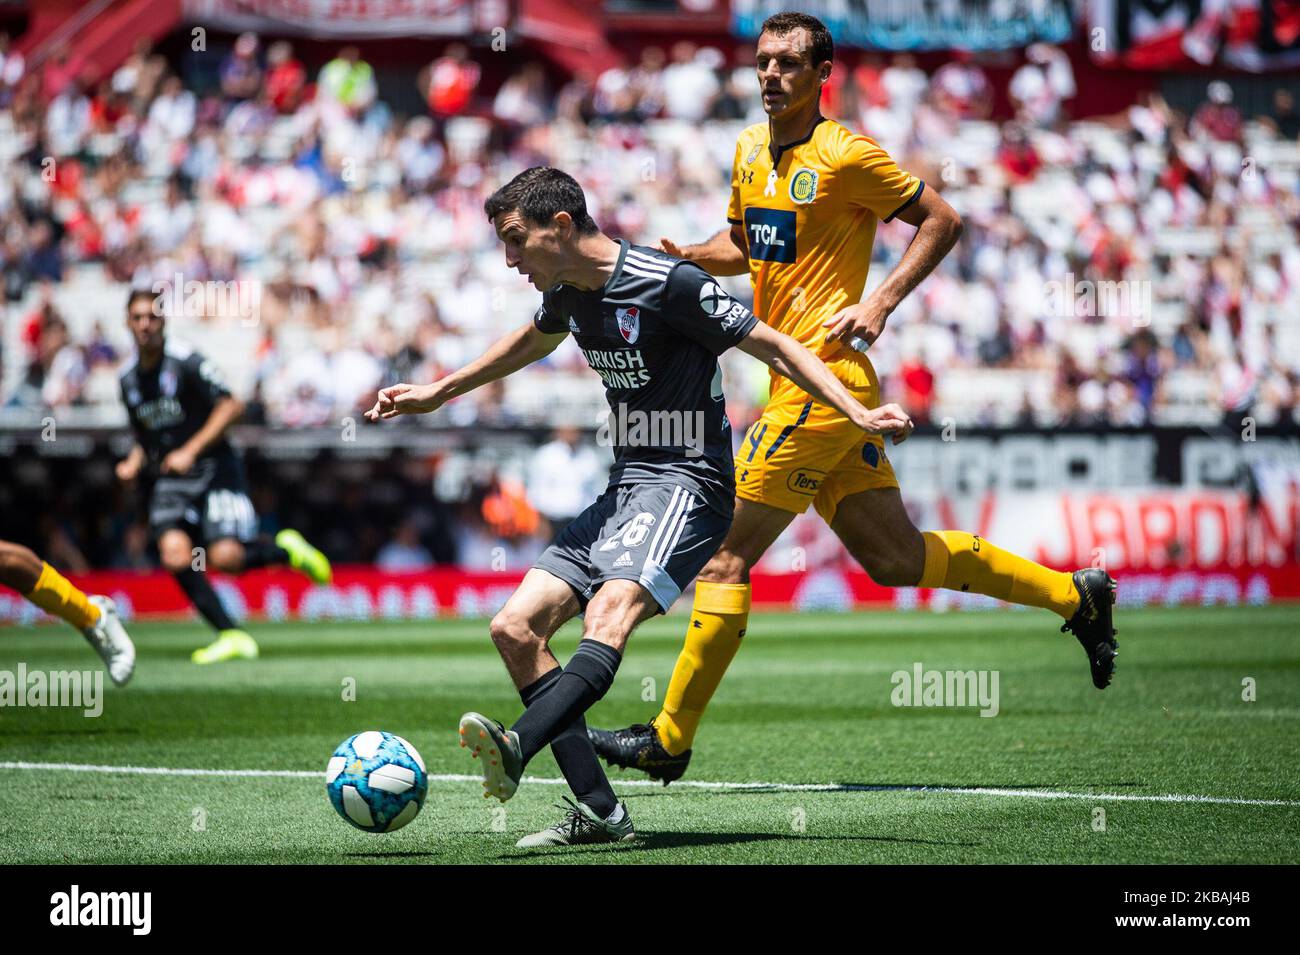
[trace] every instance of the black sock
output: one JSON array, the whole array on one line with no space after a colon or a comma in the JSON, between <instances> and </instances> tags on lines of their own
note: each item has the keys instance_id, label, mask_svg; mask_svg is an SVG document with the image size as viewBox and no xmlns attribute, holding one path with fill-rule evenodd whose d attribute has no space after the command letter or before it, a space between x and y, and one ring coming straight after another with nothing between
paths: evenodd
<instances>
[{"instance_id":1,"label":"black sock","mask_svg":"<svg viewBox=\"0 0 1300 955\"><path fill-rule=\"evenodd\" d=\"M580 716L551 741L552 753L575 797L603 818L609 816L617 806L617 799L588 739L585 719ZM563 670L557 666L520 691L520 697L526 708L531 706L551 689L563 674Z\"/></svg>"},{"instance_id":2,"label":"black sock","mask_svg":"<svg viewBox=\"0 0 1300 955\"><path fill-rule=\"evenodd\" d=\"M287 564L290 558L287 551L268 538L258 538L253 541L244 544L244 569L250 569L273 565Z\"/></svg>"},{"instance_id":3,"label":"black sock","mask_svg":"<svg viewBox=\"0 0 1300 955\"><path fill-rule=\"evenodd\" d=\"M203 618L218 631L234 629L236 626L222 604L205 573L189 568L173 573L174 578Z\"/></svg>"},{"instance_id":4,"label":"black sock","mask_svg":"<svg viewBox=\"0 0 1300 955\"><path fill-rule=\"evenodd\" d=\"M612 684L621 658L619 651L592 639L583 639L566 667L547 692L540 696L511 728L518 734L525 764L545 746L551 743L554 739L606 693Z\"/></svg>"}]
</instances>

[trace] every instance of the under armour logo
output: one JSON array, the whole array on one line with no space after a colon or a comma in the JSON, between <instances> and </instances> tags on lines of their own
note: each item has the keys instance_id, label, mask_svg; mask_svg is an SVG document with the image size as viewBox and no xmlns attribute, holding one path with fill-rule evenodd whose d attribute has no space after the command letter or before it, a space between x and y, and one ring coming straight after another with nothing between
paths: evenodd
<instances>
[{"instance_id":1,"label":"under armour logo","mask_svg":"<svg viewBox=\"0 0 1300 955\"><path fill-rule=\"evenodd\" d=\"M742 185L748 185L752 184L754 174L753 170L744 170L741 174L741 181Z\"/></svg>"}]
</instances>

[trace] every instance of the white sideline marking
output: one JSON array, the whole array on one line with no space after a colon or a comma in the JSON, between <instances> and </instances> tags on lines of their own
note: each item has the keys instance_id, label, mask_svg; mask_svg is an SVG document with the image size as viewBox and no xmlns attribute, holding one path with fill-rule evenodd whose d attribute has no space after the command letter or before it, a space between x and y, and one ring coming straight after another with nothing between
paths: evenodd
<instances>
[{"instance_id":1,"label":"white sideline marking","mask_svg":"<svg viewBox=\"0 0 1300 955\"><path fill-rule=\"evenodd\" d=\"M1081 793L1050 790L1033 790L978 787L931 787L899 784L891 785L703 781L685 780L674 783L675 787L709 790L741 790L791 792L908 792L1059 800L1066 799L1170 803L1191 803L1254 806L1300 807L1300 800L1258 799L1180 794L1149 794ZM312 779L324 780L324 771L262 770L228 770L10 761L0 763L0 770L36 770L93 773L195 777L258 777ZM463 774L428 774L428 782L480 782L482 776ZM660 788L662 784L655 780L617 780L617 787ZM565 785L564 779L526 776L522 782L549 785Z\"/></svg>"}]
</instances>

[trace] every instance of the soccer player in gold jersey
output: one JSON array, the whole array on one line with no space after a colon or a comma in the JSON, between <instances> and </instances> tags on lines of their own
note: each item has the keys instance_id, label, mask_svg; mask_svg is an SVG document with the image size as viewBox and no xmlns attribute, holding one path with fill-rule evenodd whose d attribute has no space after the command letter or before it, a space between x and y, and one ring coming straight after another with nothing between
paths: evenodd
<instances>
[{"instance_id":1,"label":"soccer player in gold jersey","mask_svg":"<svg viewBox=\"0 0 1300 955\"><path fill-rule=\"evenodd\" d=\"M823 23L803 13L780 13L764 22L757 44L756 66L768 121L743 130L735 150L728 218L730 226L702 244L682 247L663 239L663 251L693 261L714 275L751 275L755 313L817 354L865 407L879 405L879 379L864 350L880 336L893 309L936 267L961 236L962 222L951 206L921 180L903 171L876 142L820 115L820 93L832 72L833 44ZM812 505L874 581L880 584L969 591L1057 613L1088 654L1093 684L1104 689L1112 678L1117 643L1112 622L1115 583L1102 569L1056 572L960 530L920 531L910 522L881 438L865 435L835 410L814 401L790 381L773 376L768 406L746 435L735 460L737 496L734 524L721 547L699 575L687 635L660 712L651 722L616 731L590 729L593 745L611 764L642 769L666 784L684 773L700 718L745 635L750 601L749 572L795 516ZM862 301L877 223L895 218L916 227L916 235L892 272Z\"/></svg>"}]
</instances>

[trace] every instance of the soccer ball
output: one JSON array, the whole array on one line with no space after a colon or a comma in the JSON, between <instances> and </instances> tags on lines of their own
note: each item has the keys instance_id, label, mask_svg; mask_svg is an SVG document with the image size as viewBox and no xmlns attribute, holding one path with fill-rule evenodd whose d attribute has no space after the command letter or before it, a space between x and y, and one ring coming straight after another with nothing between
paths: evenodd
<instances>
[{"instance_id":1,"label":"soccer ball","mask_svg":"<svg viewBox=\"0 0 1300 955\"><path fill-rule=\"evenodd\" d=\"M331 803L340 816L357 828L370 832L391 832L406 826L420 811L427 792L427 777L424 762L411 744L399 736L382 731L366 731L348 738L337 747L327 765L326 788Z\"/></svg>"}]
</instances>

